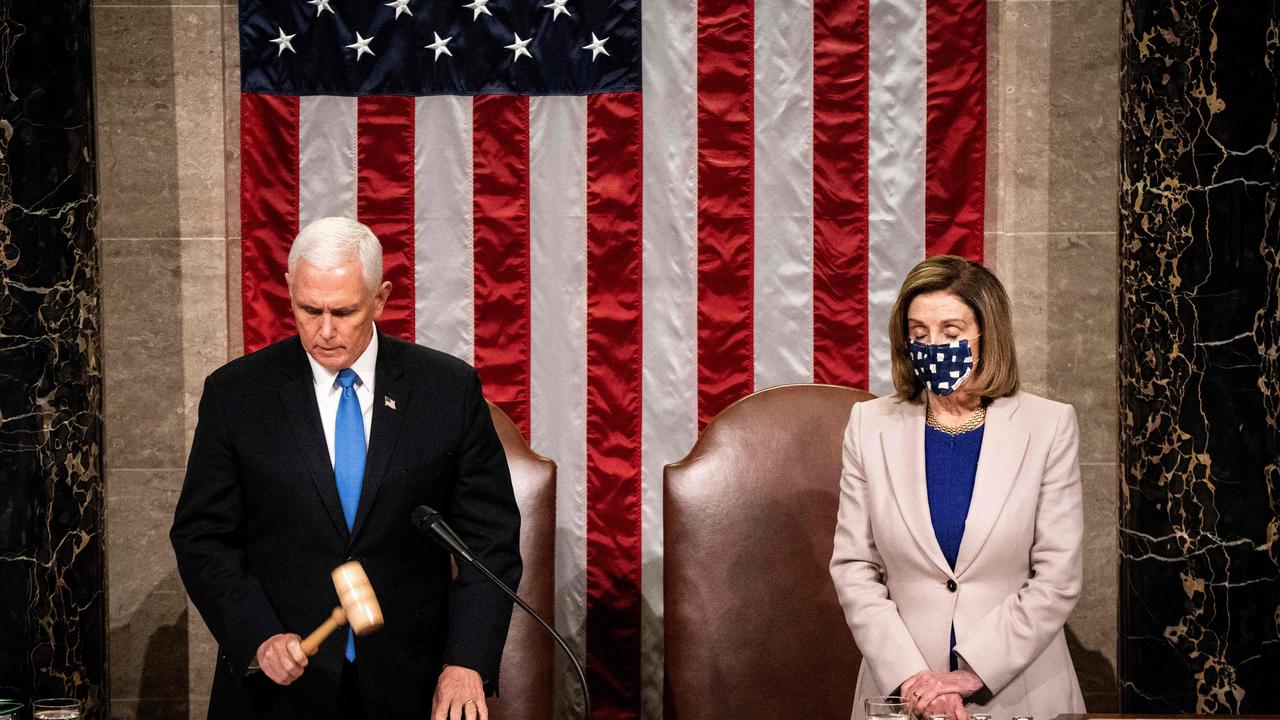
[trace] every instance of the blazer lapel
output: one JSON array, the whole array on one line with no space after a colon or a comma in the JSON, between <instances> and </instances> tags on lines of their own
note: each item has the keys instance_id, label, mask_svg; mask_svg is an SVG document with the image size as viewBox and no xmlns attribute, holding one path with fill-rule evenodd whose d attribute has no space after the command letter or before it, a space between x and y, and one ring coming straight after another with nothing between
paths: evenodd
<instances>
[{"instance_id":1,"label":"blazer lapel","mask_svg":"<svg viewBox=\"0 0 1280 720\"><path fill-rule=\"evenodd\" d=\"M330 459L316 399L313 376L300 341L297 346L297 358L288 369L278 389L280 398L292 432L309 475L337 531L345 540L349 534L342 511L334 473Z\"/></svg>"},{"instance_id":2,"label":"blazer lapel","mask_svg":"<svg viewBox=\"0 0 1280 720\"><path fill-rule=\"evenodd\" d=\"M949 576L953 574L943 554L933 531L926 487L924 455L924 405L906 405L907 412L904 417L881 433L882 447L891 480L891 488L907 527L922 552L941 570Z\"/></svg>"},{"instance_id":3,"label":"blazer lapel","mask_svg":"<svg viewBox=\"0 0 1280 720\"><path fill-rule=\"evenodd\" d=\"M982 441L972 497L957 558L955 573L958 577L970 566L988 538L1015 482L1029 442L1029 434L1009 418L1018 404L1016 397L995 400L989 408Z\"/></svg>"},{"instance_id":4,"label":"blazer lapel","mask_svg":"<svg viewBox=\"0 0 1280 720\"><path fill-rule=\"evenodd\" d=\"M398 439L410 398L411 386L404 380L399 354L402 350L397 341L379 332L379 342L375 373L375 395L372 410L373 414L362 489L351 534L350 542L354 542L366 522L385 474Z\"/></svg>"}]
</instances>

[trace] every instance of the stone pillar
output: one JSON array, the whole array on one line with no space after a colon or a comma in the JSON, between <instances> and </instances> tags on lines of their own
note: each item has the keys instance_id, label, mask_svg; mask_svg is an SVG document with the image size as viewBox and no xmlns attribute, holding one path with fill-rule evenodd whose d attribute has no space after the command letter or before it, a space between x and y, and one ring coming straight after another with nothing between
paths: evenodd
<instances>
[{"instance_id":1,"label":"stone pillar","mask_svg":"<svg viewBox=\"0 0 1280 720\"><path fill-rule=\"evenodd\" d=\"M0 0L0 173L0 695L28 701L33 697L74 696L85 702L87 718L106 718L106 597L103 538L102 411L99 317L99 262L95 234L96 194L89 0L47 3Z\"/></svg>"},{"instance_id":2,"label":"stone pillar","mask_svg":"<svg viewBox=\"0 0 1280 720\"><path fill-rule=\"evenodd\" d=\"M1125 0L1121 42L1120 326L1121 466L1120 546L1121 550L1120 670L1122 709L1129 712L1280 713L1280 370L1280 2Z\"/></svg>"}]
</instances>

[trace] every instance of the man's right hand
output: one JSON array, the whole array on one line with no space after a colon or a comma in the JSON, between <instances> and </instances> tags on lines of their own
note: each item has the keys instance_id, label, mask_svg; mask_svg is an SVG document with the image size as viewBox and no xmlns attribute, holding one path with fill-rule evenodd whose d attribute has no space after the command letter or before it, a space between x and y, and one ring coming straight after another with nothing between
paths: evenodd
<instances>
[{"instance_id":1,"label":"man's right hand","mask_svg":"<svg viewBox=\"0 0 1280 720\"><path fill-rule=\"evenodd\" d=\"M270 637L260 645L256 653L257 665L271 680L280 685L288 685L300 677L308 663L308 658L302 650L299 635L290 634L278 634Z\"/></svg>"}]
</instances>

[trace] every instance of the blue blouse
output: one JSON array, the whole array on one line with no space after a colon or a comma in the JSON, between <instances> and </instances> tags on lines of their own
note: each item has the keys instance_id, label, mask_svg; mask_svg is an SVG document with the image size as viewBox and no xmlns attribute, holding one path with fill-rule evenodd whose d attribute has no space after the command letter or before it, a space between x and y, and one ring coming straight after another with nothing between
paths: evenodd
<instances>
[{"instance_id":1,"label":"blue blouse","mask_svg":"<svg viewBox=\"0 0 1280 720\"><path fill-rule=\"evenodd\" d=\"M925 472L930 513L935 536L945 558L954 570L974 487L977 467L985 425L958 435L951 435L925 425ZM950 667L954 671L958 664L954 649L956 640L953 626L950 641L951 650Z\"/></svg>"}]
</instances>

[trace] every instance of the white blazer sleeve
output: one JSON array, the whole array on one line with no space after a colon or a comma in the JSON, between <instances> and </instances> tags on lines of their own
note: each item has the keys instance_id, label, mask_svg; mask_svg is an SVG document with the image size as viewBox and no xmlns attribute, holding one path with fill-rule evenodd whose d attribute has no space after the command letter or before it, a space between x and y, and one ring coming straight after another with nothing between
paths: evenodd
<instances>
[{"instance_id":1,"label":"white blazer sleeve","mask_svg":"<svg viewBox=\"0 0 1280 720\"><path fill-rule=\"evenodd\" d=\"M855 404L844 436L840 502L830 571L847 623L877 685L882 692L890 692L915 673L929 668L900 616L895 602L888 597L888 590L883 582L884 566L872 532L867 483L864 474L860 446L861 404Z\"/></svg>"},{"instance_id":2,"label":"white blazer sleeve","mask_svg":"<svg viewBox=\"0 0 1280 720\"><path fill-rule=\"evenodd\" d=\"M1039 656L1063 627L1080 594L1082 582L1081 548L1083 532L1082 491L1078 461L1078 427L1074 409L1067 405L1057 422L1047 460L1036 510L1034 538L1030 556L1030 575L1018 591L988 613L966 636L957 640L956 652L963 657L992 693L998 693Z\"/></svg>"}]
</instances>

